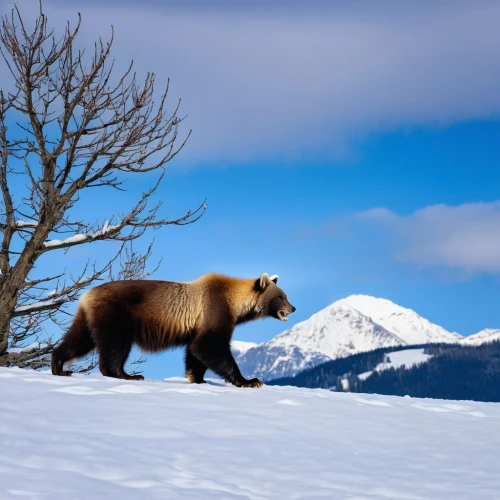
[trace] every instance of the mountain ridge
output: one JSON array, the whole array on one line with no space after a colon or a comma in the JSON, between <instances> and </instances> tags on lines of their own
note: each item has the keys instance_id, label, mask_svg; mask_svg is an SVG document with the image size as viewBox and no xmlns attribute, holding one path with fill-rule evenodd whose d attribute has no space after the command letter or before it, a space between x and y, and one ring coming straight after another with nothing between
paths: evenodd
<instances>
[{"instance_id":1,"label":"mountain ridge","mask_svg":"<svg viewBox=\"0 0 500 500\"><path fill-rule=\"evenodd\" d=\"M419 315L414 310L400 306L387 299L357 294L338 300L269 340L259 344L255 344L238 341L233 346L233 351L242 372L247 376L257 376L267 380L292 376L302 371L327 361L384 347L437 343L467 343L467 339L478 344L500 337L500 330L487 329L469 337L464 337L456 332L451 332Z\"/></svg>"},{"instance_id":2,"label":"mountain ridge","mask_svg":"<svg viewBox=\"0 0 500 500\"><path fill-rule=\"evenodd\" d=\"M500 339L500 329L486 328L476 333L462 339L461 344L466 345L480 345L487 342L492 342Z\"/></svg>"}]
</instances>

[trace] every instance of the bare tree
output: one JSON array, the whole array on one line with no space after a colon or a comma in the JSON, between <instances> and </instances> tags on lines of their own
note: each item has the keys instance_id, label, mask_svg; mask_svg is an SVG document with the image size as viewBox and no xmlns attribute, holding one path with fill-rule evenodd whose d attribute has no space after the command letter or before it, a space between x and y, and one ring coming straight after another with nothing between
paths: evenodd
<instances>
[{"instance_id":1,"label":"bare tree","mask_svg":"<svg viewBox=\"0 0 500 500\"><path fill-rule=\"evenodd\" d=\"M159 216L160 204L148 203L163 179L166 165L182 148L190 134L178 141L178 129L182 119L178 117L179 101L171 112L166 109L168 85L155 102L155 75L149 74L139 82L131 64L125 72L115 77L111 55L113 32L109 41L97 40L89 57L75 42L81 23L80 14L74 28L68 22L63 34L57 38L49 26L41 4L34 26L29 29L18 8L2 18L0 29L0 51L12 79L12 89L0 89L0 187L2 194L0 210L0 365L43 367L55 344L47 325L65 326L65 307L77 298L82 290L103 277L118 278L144 277L151 246L144 255L125 248L126 243L141 237L148 228L191 224L200 218L206 209L205 203L173 220ZM124 182L129 175L157 171L154 181L127 212L92 222L73 218L74 209L86 191L111 189L124 190ZM39 259L52 252L65 252L74 246L113 240L117 246L116 255L103 265L89 263L74 276L68 276L64 269L50 276L40 272ZM111 270L114 262L121 262L121 270L116 274Z\"/></svg>"}]
</instances>

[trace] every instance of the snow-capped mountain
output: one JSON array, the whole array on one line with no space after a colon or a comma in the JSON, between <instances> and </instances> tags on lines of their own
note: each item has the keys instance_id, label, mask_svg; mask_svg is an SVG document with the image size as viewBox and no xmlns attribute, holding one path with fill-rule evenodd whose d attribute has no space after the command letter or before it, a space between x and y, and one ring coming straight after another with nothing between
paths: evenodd
<instances>
[{"instance_id":1,"label":"snow-capped mountain","mask_svg":"<svg viewBox=\"0 0 500 500\"><path fill-rule=\"evenodd\" d=\"M235 353L240 368L246 376L256 376L269 380L276 378L294 375L305 369L310 368L328 360L388 346L421 344L433 342L459 342L463 337L456 333L452 333L420 316L412 310L397 305L388 300L362 295L353 295L336 302L315 314L307 320L297 324L267 342L246 349L240 353Z\"/></svg>"},{"instance_id":2,"label":"snow-capped mountain","mask_svg":"<svg viewBox=\"0 0 500 500\"><path fill-rule=\"evenodd\" d=\"M479 345L495 341L500 341L500 329L492 329L488 328L462 339L460 343L464 345Z\"/></svg>"},{"instance_id":3,"label":"snow-capped mountain","mask_svg":"<svg viewBox=\"0 0 500 500\"><path fill-rule=\"evenodd\" d=\"M356 309L366 316L370 317L374 321L396 335L409 345L428 343L456 342L464 337L455 332L451 333L440 326L432 323L419 315L414 311L410 309L402 307L386 299L373 297L364 295L352 295L344 299L338 301L333 305L346 305Z\"/></svg>"},{"instance_id":4,"label":"snow-capped mountain","mask_svg":"<svg viewBox=\"0 0 500 500\"><path fill-rule=\"evenodd\" d=\"M308 368L313 367L330 360L330 357L320 352L293 345L284 345L279 343L278 336L268 342L263 343L255 347L250 349L240 356L235 356L239 367L243 375L247 377L252 377L256 376L268 380L289 376L292 374L296 374Z\"/></svg>"},{"instance_id":5,"label":"snow-capped mountain","mask_svg":"<svg viewBox=\"0 0 500 500\"><path fill-rule=\"evenodd\" d=\"M236 340L232 340L231 345L231 349L235 357L243 355L246 352L250 349L251 349L258 346L258 344L253 342L249 342Z\"/></svg>"}]
</instances>

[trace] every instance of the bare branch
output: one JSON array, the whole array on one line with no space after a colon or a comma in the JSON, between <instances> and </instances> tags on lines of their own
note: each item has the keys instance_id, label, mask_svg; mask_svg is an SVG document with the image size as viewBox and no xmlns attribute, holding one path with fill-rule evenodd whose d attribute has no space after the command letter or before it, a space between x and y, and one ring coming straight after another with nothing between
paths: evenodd
<instances>
[{"instance_id":1,"label":"bare branch","mask_svg":"<svg viewBox=\"0 0 500 500\"><path fill-rule=\"evenodd\" d=\"M0 366L17 366L21 368L26 368L28 367L38 369L43 368L50 365L50 359L48 356L53 350L56 344L54 343L49 343L42 346L40 343L36 344L24 349L20 349L19 352L10 352L6 355L0 356Z\"/></svg>"},{"instance_id":2,"label":"bare branch","mask_svg":"<svg viewBox=\"0 0 500 500\"><path fill-rule=\"evenodd\" d=\"M122 74L116 73L112 56L114 33L112 28L109 40L98 39L90 50L77 47L77 39L82 21L79 13L74 24L67 23L60 35L51 28L40 1L35 23L26 23L18 6L2 18L0 24L0 54L4 60L13 85L10 91L0 89L0 201L0 355L6 364L16 356L16 364L42 365L50 350L40 349L30 359L11 350L27 343L28 339L49 337L44 325L63 329L68 321L67 306L76 300L82 291L109 274L110 279L150 276L146 265L151 255L151 245L143 255L124 245L143 236L148 229L191 224L200 219L207 207L205 201L196 208L172 219L161 214L162 203L153 203L153 197L164 179L167 164L181 151L190 135L190 131L179 137L184 118L179 115L181 100L176 100L170 111L167 105L170 82L157 94L155 74L149 73L141 79L133 70L132 62ZM73 208L84 203L86 189L124 191L127 179L146 172L158 172L158 177L136 200L128 212L107 214L109 219L93 222L72 219ZM73 247L100 241L114 242L119 248L115 255L104 264L86 264L73 278L60 269L40 274L39 260L57 252L67 252ZM118 273L112 271L117 261L122 266ZM17 181L22 178L25 189L19 189Z\"/></svg>"}]
</instances>

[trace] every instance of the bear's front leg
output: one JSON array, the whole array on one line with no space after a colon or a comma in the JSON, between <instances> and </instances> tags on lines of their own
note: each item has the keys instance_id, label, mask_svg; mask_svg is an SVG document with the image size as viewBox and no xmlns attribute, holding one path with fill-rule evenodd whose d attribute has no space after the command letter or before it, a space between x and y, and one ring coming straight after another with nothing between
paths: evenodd
<instances>
[{"instance_id":1,"label":"bear's front leg","mask_svg":"<svg viewBox=\"0 0 500 500\"><path fill-rule=\"evenodd\" d=\"M259 388L263 386L264 385L263 381L257 378L253 378L249 380L245 380L245 382L239 387Z\"/></svg>"},{"instance_id":2,"label":"bear's front leg","mask_svg":"<svg viewBox=\"0 0 500 500\"><path fill-rule=\"evenodd\" d=\"M233 356L230 347L230 335L224 335L219 332L206 334L194 340L190 347L191 353L210 369L221 377L226 381L238 387L248 387L255 388L260 387L264 384L260 379L256 378L248 380L243 377Z\"/></svg>"},{"instance_id":3,"label":"bear's front leg","mask_svg":"<svg viewBox=\"0 0 500 500\"><path fill-rule=\"evenodd\" d=\"M187 345L185 353L185 375L189 383L194 383L198 384L205 383L204 376L207 370L207 366L193 354L189 345Z\"/></svg>"}]
</instances>

